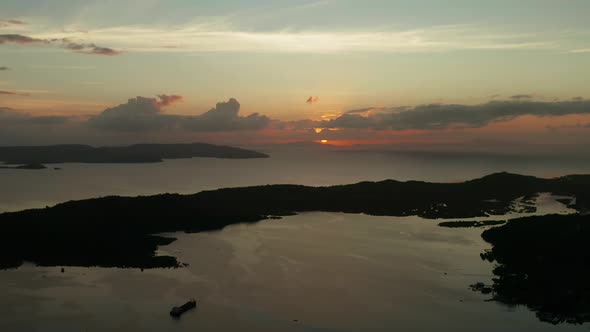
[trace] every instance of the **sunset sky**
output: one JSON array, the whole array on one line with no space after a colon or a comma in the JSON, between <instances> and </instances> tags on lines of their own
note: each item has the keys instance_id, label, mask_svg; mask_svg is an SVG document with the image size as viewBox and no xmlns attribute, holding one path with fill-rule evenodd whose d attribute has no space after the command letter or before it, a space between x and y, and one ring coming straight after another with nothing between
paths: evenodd
<instances>
[{"instance_id":1,"label":"sunset sky","mask_svg":"<svg viewBox=\"0 0 590 332\"><path fill-rule=\"evenodd\" d=\"M383 144L401 146L456 146L478 150L493 144L494 149L537 146L558 145L573 151L583 151L590 140L590 0L506 0L484 1L463 0L365 1L339 0L244 1L144 0L129 1L3 0L0 6L0 145L63 143L120 144L139 142L173 142L200 141L238 145L248 145L327 140L334 144Z\"/></svg>"}]
</instances>

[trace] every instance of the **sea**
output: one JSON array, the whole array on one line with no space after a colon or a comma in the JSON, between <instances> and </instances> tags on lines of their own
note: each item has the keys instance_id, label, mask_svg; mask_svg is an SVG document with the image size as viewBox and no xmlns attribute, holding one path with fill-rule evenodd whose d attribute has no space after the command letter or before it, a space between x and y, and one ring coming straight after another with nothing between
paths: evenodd
<instances>
[{"instance_id":1,"label":"sea","mask_svg":"<svg viewBox=\"0 0 590 332\"><path fill-rule=\"evenodd\" d=\"M478 282L491 283L493 266L478 255L491 246L481 239L482 228L445 228L437 226L440 221L411 217L379 217L360 214L326 213L303 213L278 220L266 220L258 223L232 225L220 231L193 234L173 233L178 240L160 248L158 254L174 255L189 266L176 269L136 269L64 267L38 267L28 263L17 269L0 271L0 331L391 331L586 331L590 325L550 324L539 321L533 312L522 306L506 306L470 289L470 285ZM236 160L200 158L171 160L150 164L57 164L43 170L0 170L0 212L49 206L65 201L112 195L136 196L168 192L186 194L226 187L284 183L322 186L389 179L446 182L462 181L501 171L546 177L590 173L590 162L555 158L510 158L483 155L447 158L436 155L306 149L267 150L271 158ZM542 193L536 198L537 214L574 212L547 193ZM169 316L170 309L193 298L197 301L197 307L176 320ZM513 213L499 218L514 218L522 215Z\"/></svg>"}]
</instances>

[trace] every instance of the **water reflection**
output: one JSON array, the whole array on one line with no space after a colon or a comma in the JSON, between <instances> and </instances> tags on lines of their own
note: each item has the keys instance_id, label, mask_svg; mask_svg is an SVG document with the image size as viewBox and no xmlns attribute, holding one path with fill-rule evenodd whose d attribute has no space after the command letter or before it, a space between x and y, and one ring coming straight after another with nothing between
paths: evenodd
<instances>
[{"instance_id":1,"label":"water reflection","mask_svg":"<svg viewBox=\"0 0 590 332\"><path fill-rule=\"evenodd\" d=\"M467 286L480 281L489 282L492 277L490 264L480 260L478 253L489 247L480 237L481 229L450 229L438 227L437 222L418 218L378 217L329 213L308 213L251 225L234 225L220 232L192 234L177 234L179 240L161 249L162 253L171 253L190 266L180 269L129 270L90 268L66 268L63 274L59 268L40 268L25 266L20 269L0 272L1 297L0 331L105 331L161 331L165 330L268 331L427 331L449 330L456 331L573 331L584 327L568 325L554 326L539 322L533 314L524 308L510 308L484 301L487 297L471 291ZM191 297L197 298L198 308L177 320L170 319L168 312L173 305L184 302ZM544 206L563 207L548 198Z\"/></svg>"}]
</instances>

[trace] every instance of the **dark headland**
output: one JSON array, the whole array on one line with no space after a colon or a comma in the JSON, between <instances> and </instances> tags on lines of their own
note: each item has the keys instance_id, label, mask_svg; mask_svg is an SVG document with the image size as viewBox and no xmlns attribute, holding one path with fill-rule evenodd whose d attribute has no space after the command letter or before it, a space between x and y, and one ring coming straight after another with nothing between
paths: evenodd
<instances>
[{"instance_id":1,"label":"dark headland","mask_svg":"<svg viewBox=\"0 0 590 332\"><path fill-rule=\"evenodd\" d=\"M493 246L491 250L481 254L482 258L496 263L493 272L495 276L492 285L474 288L491 294L493 300L512 306L523 305L536 312L537 317L542 321L556 324L565 322L579 324L590 321L590 215L573 214L575 215L550 215L521 218L508 221L504 226L492 228L484 231L481 237Z\"/></svg>"},{"instance_id":2,"label":"dark headland","mask_svg":"<svg viewBox=\"0 0 590 332\"><path fill-rule=\"evenodd\" d=\"M199 143L189 144L139 144L127 146L95 147L87 145L64 145L0 147L0 161L11 165L32 164L79 163L145 163L160 162L164 159L175 159L200 157L238 159L259 158L265 158L269 156L259 152L233 147Z\"/></svg>"}]
</instances>

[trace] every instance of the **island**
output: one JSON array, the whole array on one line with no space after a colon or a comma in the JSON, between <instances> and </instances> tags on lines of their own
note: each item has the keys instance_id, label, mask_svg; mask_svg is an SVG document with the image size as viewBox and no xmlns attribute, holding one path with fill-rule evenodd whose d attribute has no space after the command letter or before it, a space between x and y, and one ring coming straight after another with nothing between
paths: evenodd
<instances>
[{"instance_id":1,"label":"island","mask_svg":"<svg viewBox=\"0 0 590 332\"><path fill-rule=\"evenodd\" d=\"M493 300L510 306L523 305L534 311L541 321L556 324L564 322L578 324L590 322L590 215L572 214L574 215L557 215L535 216L510 220L505 225L485 230L482 235L483 239L493 245L492 249L481 254L482 258L496 264L493 270L495 277L489 286L479 282L473 289L492 296Z\"/></svg>"},{"instance_id":2,"label":"island","mask_svg":"<svg viewBox=\"0 0 590 332\"><path fill-rule=\"evenodd\" d=\"M45 165L37 163L32 163L34 164L28 164L16 166L0 166L0 169L8 169L27 170L39 170L48 168Z\"/></svg>"},{"instance_id":3,"label":"island","mask_svg":"<svg viewBox=\"0 0 590 332\"><path fill-rule=\"evenodd\" d=\"M0 214L0 268L15 268L28 261L45 266L92 266L149 268L182 266L175 257L154 255L158 246L170 243L175 239L156 234L168 232L194 232L218 230L235 223L250 223L300 212L317 211L355 213L388 216L420 216L426 218L465 218L505 214L516 209L514 202L517 198L534 195L539 192L550 192L577 197L570 203L571 207L582 210L590 206L590 176L579 175L548 179L505 173L497 173L482 178L459 183L432 183L416 181L403 182L390 180L324 187L311 187L299 185L270 185L212 190L190 195L168 194L134 197L107 197L67 202L51 207Z\"/></svg>"},{"instance_id":4,"label":"island","mask_svg":"<svg viewBox=\"0 0 590 332\"><path fill-rule=\"evenodd\" d=\"M7 165L47 164L66 163L149 163L160 162L164 159L175 159L199 157L234 159L269 158L267 154L235 147L215 145L203 143L192 143L188 144L138 144L126 146L95 147L87 145L64 145L0 147L0 160Z\"/></svg>"}]
</instances>

